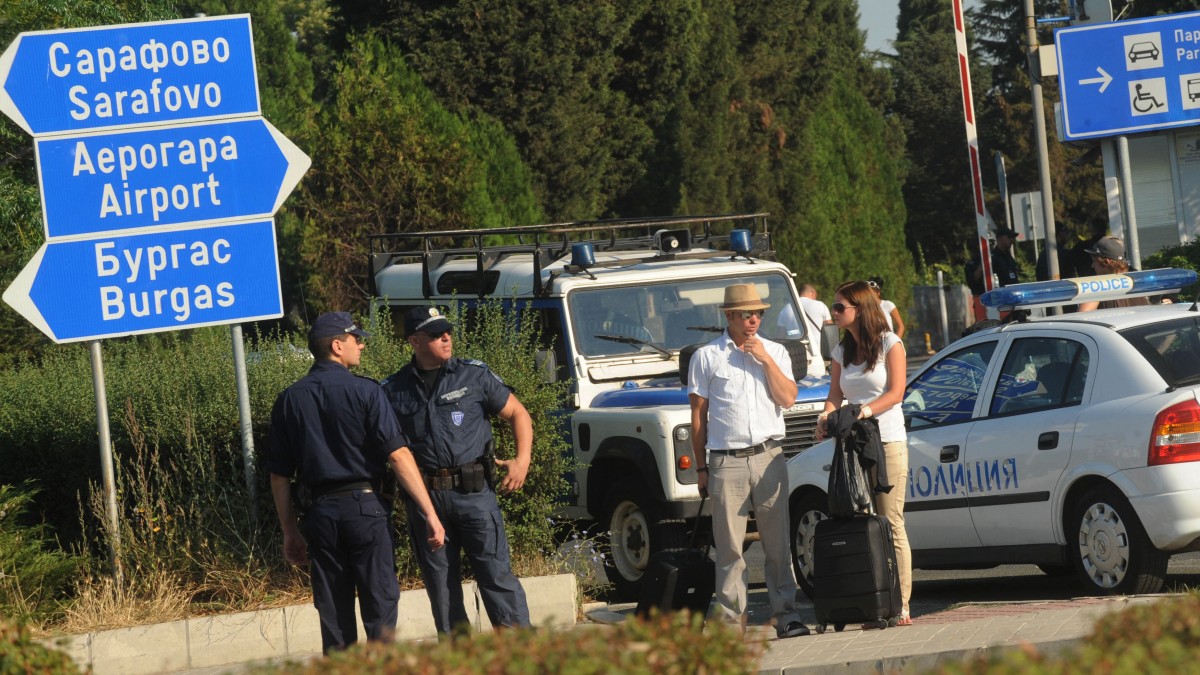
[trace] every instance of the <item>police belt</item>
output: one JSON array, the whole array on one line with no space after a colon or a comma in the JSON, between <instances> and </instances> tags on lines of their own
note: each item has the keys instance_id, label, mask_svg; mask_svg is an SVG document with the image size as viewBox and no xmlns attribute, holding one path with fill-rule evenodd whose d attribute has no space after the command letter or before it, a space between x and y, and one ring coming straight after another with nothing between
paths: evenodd
<instances>
[{"instance_id":1,"label":"police belt","mask_svg":"<svg viewBox=\"0 0 1200 675\"><path fill-rule=\"evenodd\" d=\"M324 497L337 497L348 496L358 492L362 492L369 493L373 492L372 484L366 481L350 481L352 482L331 483L314 486L311 489L313 499Z\"/></svg>"},{"instance_id":2,"label":"police belt","mask_svg":"<svg viewBox=\"0 0 1200 675\"><path fill-rule=\"evenodd\" d=\"M482 458L454 467L445 467L425 468L421 469L426 487L432 490L447 490L456 488L461 486L463 481L463 468L482 464Z\"/></svg>"},{"instance_id":3,"label":"police belt","mask_svg":"<svg viewBox=\"0 0 1200 675\"><path fill-rule=\"evenodd\" d=\"M708 450L708 454L713 454L730 456L738 458L750 457L771 450L780 446L780 442L773 439L769 439L761 443L744 448L726 449L712 449Z\"/></svg>"}]
</instances>

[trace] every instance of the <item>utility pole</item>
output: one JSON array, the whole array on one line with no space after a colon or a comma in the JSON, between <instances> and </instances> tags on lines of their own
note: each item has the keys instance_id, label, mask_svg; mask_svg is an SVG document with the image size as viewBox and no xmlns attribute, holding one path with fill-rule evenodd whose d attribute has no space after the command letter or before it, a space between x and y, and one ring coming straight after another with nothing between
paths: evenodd
<instances>
[{"instance_id":1,"label":"utility pole","mask_svg":"<svg viewBox=\"0 0 1200 675\"><path fill-rule=\"evenodd\" d=\"M1050 279L1060 279L1057 250L1056 227L1054 217L1052 189L1050 177L1045 116L1041 80L1041 71L1038 54L1039 45L1036 29L1036 20L1033 0L1024 0L1027 48L1035 131L1035 141L1038 153L1040 184L1046 242L1047 269ZM1058 309L1051 309L1056 314Z\"/></svg>"}]
</instances>

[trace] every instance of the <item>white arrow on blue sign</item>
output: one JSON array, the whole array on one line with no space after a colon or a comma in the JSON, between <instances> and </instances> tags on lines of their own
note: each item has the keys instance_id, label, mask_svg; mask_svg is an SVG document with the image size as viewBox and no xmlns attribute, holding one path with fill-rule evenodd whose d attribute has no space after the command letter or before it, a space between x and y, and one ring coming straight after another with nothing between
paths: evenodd
<instances>
[{"instance_id":1,"label":"white arrow on blue sign","mask_svg":"<svg viewBox=\"0 0 1200 675\"><path fill-rule=\"evenodd\" d=\"M39 138L35 142L47 238L73 237L153 227L272 216L310 166L310 158L263 118L165 127L80 136Z\"/></svg>"},{"instance_id":2,"label":"white arrow on blue sign","mask_svg":"<svg viewBox=\"0 0 1200 675\"><path fill-rule=\"evenodd\" d=\"M1077 140L1200 124L1200 12L1186 13L1060 29L1055 35L1065 140Z\"/></svg>"},{"instance_id":3,"label":"white arrow on blue sign","mask_svg":"<svg viewBox=\"0 0 1200 675\"><path fill-rule=\"evenodd\" d=\"M71 342L281 317L282 307L273 220L45 243L2 296L5 301L57 343Z\"/></svg>"},{"instance_id":4,"label":"white arrow on blue sign","mask_svg":"<svg viewBox=\"0 0 1200 675\"><path fill-rule=\"evenodd\" d=\"M32 136L254 115L261 113L249 14L148 23L21 33L0 57L0 109Z\"/></svg>"}]
</instances>

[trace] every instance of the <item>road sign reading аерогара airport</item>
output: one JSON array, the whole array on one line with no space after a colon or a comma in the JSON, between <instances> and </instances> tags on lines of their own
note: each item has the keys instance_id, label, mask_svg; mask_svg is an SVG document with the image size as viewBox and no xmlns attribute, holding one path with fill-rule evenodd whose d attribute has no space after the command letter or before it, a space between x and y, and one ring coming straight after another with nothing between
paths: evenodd
<instances>
[{"instance_id":1,"label":"road sign reading \u0430\u0435\u0440\u043e\u0433\u0430\u0440\u0430 airport","mask_svg":"<svg viewBox=\"0 0 1200 675\"><path fill-rule=\"evenodd\" d=\"M259 115L260 109L249 14L160 22L21 33L0 57L0 110L33 136L186 121Z\"/></svg>"},{"instance_id":2,"label":"road sign reading \u0430\u0435\u0440\u043e\u0433\u0430\u0440\u0430 airport","mask_svg":"<svg viewBox=\"0 0 1200 675\"><path fill-rule=\"evenodd\" d=\"M1065 28L1055 31L1064 139L1074 140L1143 132L1159 129L1200 124L1200 11L1141 19Z\"/></svg>"},{"instance_id":3,"label":"road sign reading \u0430\u0435\u0440\u043e\u0433\u0430\u0440\u0430 airport","mask_svg":"<svg viewBox=\"0 0 1200 675\"><path fill-rule=\"evenodd\" d=\"M141 129L80 136L37 138L35 145L47 238L76 237L99 233L242 218L271 217L295 186L310 164L309 158L261 116L249 119Z\"/></svg>"}]
</instances>

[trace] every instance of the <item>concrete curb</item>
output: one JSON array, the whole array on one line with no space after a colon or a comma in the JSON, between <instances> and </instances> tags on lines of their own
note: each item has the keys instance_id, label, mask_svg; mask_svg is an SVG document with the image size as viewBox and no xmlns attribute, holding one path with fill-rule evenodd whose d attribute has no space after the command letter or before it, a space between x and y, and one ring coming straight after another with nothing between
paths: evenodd
<instances>
[{"instance_id":1,"label":"concrete curb","mask_svg":"<svg viewBox=\"0 0 1200 675\"><path fill-rule=\"evenodd\" d=\"M165 623L41 639L42 644L66 652L82 668L90 668L95 675L143 675L231 665L254 661L304 659L321 654L321 641L317 613L311 603L250 612L192 618ZM577 581L573 573L549 576L524 578L520 581L526 592L532 623L540 627L574 626L576 622L578 601ZM437 638L430 612L428 597L423 589L401 592L396 639L401 642ZM477 632L491 631L476 585L470 582L463 585L467 606L472 625ZM359 619L360 641L364 633Z\"/></svg>"}]
</instances>

